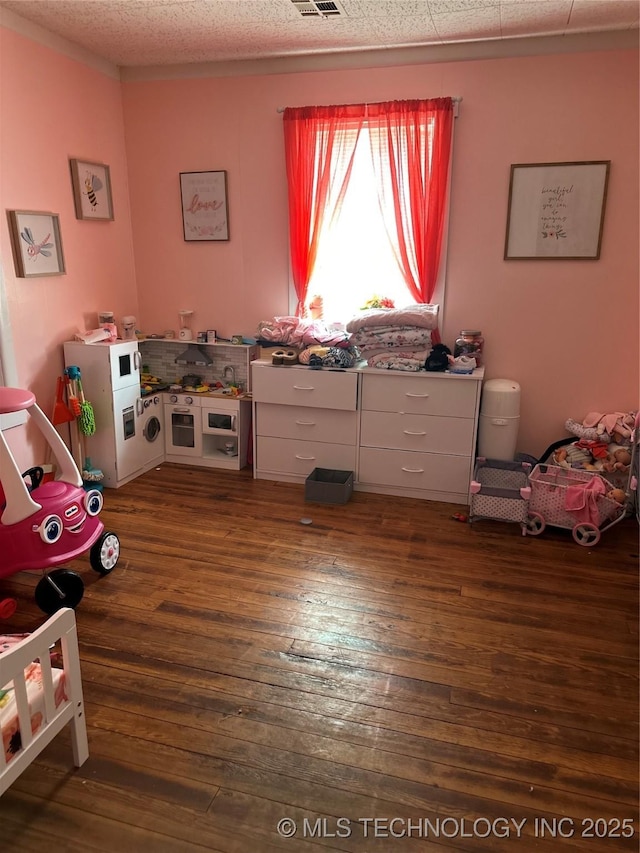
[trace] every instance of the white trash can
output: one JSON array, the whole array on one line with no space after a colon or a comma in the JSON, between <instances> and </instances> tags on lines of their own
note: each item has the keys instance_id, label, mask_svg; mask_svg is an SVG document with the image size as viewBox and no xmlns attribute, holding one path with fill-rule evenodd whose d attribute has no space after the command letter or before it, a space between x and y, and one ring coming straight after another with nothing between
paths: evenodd
<instances>
[{"instance_id":1,"label":"white trash can","mask_svg":"<svg viewBox=\"0 0 640 853\"><path fill-rule=\"evenodd\" d=\"M480 410L477 455L489 459L513 461L515 454L519 427L521 388L517 381L506 379L490 379L483 384Z\"/></svg>"}]
</instances>

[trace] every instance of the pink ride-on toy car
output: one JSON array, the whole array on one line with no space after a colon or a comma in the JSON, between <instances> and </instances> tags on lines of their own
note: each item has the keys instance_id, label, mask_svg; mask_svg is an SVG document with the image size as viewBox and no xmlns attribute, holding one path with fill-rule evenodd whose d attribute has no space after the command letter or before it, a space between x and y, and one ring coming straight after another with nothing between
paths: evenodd
<instances>
[{"instance_id":1,"label":"pink ride-on toy car","mask_svg":"<svg viewBox=\"0 0 640 853\"><path fill-rule=\"evenodd\" d=\"M90 566L102 575L108 574L115 568L120 552L120 543L115 533L107 532L98 517L103 505L102 493L97 490L85 491L80 473L73 458L59 434L37 404L31 391L0 386L0 414L26 411L49 445L57 464L56 479L44 481L43 467L36 466L21 474L3 434L0 429L0 579L24 570L44 572L35 590L36 604L49 615L64 606L75 608L82 598L85 584L77 573L66 569L48 570L74 559L89 549ZM11 612L11 598L0 602L0 617Z\"/></svg>"}]
</instances>

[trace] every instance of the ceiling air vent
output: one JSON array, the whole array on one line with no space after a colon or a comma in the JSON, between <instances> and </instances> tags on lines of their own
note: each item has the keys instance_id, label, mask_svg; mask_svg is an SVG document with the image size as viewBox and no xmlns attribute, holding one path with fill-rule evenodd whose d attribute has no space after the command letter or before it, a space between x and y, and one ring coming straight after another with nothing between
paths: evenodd
<instances>
[{"instance_id":1,"label":"ceiling air vent","mask_svg":"<svg viewBox=\"0 0 640 853\"><path fill-rule=\"evenodd\" d=\"M344 10L336 0L291 0L292 3L298 10L303 17L330 17L345 16Z\"/></svg>"}]
</instances>

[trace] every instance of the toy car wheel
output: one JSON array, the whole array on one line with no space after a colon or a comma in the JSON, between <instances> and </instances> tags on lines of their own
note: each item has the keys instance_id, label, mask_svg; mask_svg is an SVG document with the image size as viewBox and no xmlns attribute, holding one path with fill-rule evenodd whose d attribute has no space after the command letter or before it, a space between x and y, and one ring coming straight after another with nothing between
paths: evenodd
<instances>
[{"instance_id":1,"label":"toy car wheel","mask_svg":"<svg viewBox=\"0 0 640 853\"><path fill-rule=\"evenodd\" d=\"M536 512L529 512L526 524L527 524L527 534L534 536L541 534L545 528L546 524L543 516Z\"/></svg>"},{"instance_id":2,"label":"toy car wheel","mask_svg":"<svg viewBox=\"0 0 640 853\"><path fill-rule=\"evenodd\" d=\"M8 598L6 599L0 600L0 618L6 619L11 617L15 612L17 608L17 603L15 599Z\"/></svg>"},{"instance_id":3,"label":"toy car wheel","mask_svg":"<svg viewBox=\"0 0 640 853\"><path fill-rule=\"evenodd\" d=\"M90 553L90 564L93 569L103 575L110 573L116 567L120 552L120 545L119 540L116 534L112 532L104 532L100 538L92 547Z\"/></svg>"},{"instance_id":4,"label":"toy car wheel","mask_svg":"<svg viewBox=\"0 0 640 853\"><path fill-rule=\"evenodd\" d=\"M84 593L84 584L82 578L75 572L65 569L59 569L47 574L38 582L35 593L35 599L39 608L49 615L53 614L62 607L68 607L74 609L80 602Z\"/></svg>"},{"instance_id":5,"label":"toy car wheel","mask_svg":"<svg viewBox=\"0 0 640 853\"><path fill-rule=\"evenodd\" d=\"M583 523L575 526L572 531L572 535L574 539L579 545L586 546L596 545L599 541L601 537L600 530L594 525L587 523Z\"/></svg>"}]
</instances>

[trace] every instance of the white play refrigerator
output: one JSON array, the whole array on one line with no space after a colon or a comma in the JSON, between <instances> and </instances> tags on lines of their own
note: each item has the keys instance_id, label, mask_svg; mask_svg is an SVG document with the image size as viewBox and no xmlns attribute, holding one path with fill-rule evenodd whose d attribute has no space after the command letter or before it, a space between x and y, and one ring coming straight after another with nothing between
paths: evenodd
<instances>
[{"instance_id":1,"label":"white play refrigerator","mask_svg":"<svg viewBox=\"0 0 640 853\"><path fill-rule=\"evenodd\" d=\"M80 368L85 398L93 405L97 432L86 440L86 448L94 467L104 472L103 484L112 487L120 486L152 467L163 455L163 438L159 437L154 447L149 447L144 434L142 416L145 411L140 388L141 355L138 349L138 342L134 340L88 344L80 342L65 342L64 347L65 367L74 365ZM78 447L72 447L74 455L78 459Z\"/></svg>"}]
</instances>

